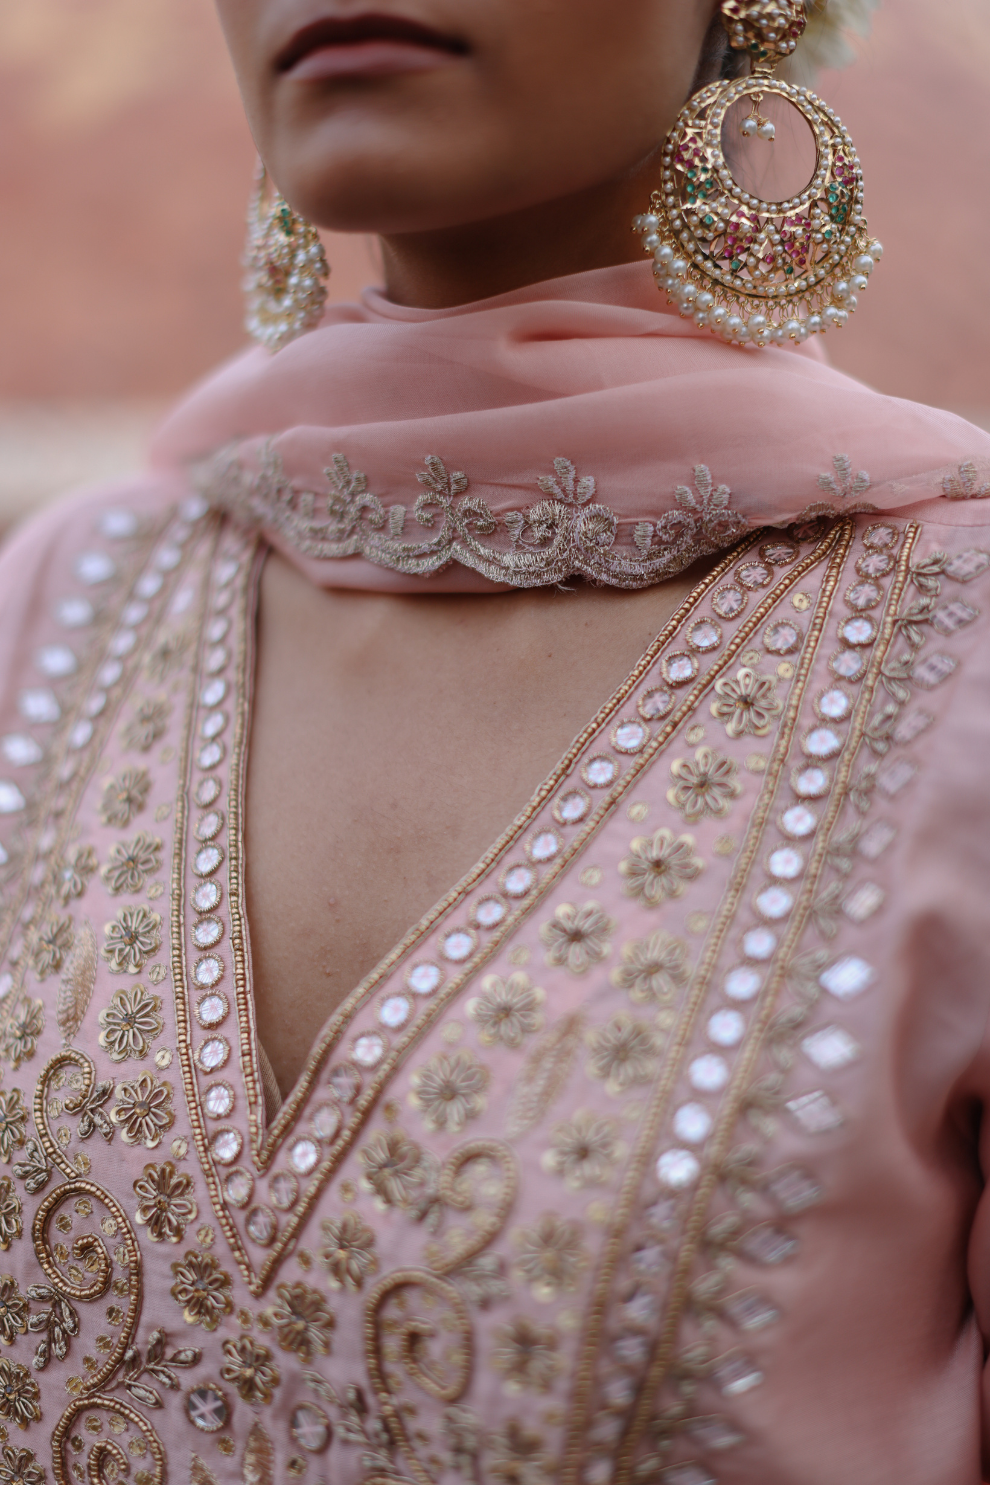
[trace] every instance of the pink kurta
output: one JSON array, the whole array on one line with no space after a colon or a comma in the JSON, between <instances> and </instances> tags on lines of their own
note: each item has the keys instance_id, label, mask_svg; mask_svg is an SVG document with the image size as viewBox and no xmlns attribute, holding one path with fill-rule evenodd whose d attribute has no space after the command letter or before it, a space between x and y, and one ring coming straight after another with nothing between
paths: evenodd
<instances>
[{"instance_id":1,"label":"pink kurta","mask_svg":"<svg viewBox=\"0 0 990 1485\"><path fill-rule=\"evenodd\" d=\"M0 1120L0 1480L273 1485L296 1479L336 1485L551 1485L978 1485L984 1345L990 1325L990 1257L979 1120L990 1089L987 728L990 721L990 509L927 501L924 523L876 512L747 532L695 590L505 834L331 1016L294 1092L266 1113L264 1057L256 1037L243 883L244 799L258 574L268 546L167 475L64 505L15 538L0 561L0 834L4 866Z\"/></svg>"}]
</instances>

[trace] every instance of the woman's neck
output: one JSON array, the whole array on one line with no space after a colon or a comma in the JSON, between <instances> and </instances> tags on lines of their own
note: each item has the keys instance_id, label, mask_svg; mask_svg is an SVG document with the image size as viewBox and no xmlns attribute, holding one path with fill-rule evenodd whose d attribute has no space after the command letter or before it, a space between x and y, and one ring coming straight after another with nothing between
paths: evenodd
<instances>
[{"instance_id":1,"label":"woman's neck","mask_svg":"<svg viewBox=\"0 0 990 1485\"><path fill-rule=\"evenodd\" d=\"M507 215L433 232L382 237L386 294L395 304L425 308L444 308L485 299L552 278L635 260L643 256L639 241L630 231L630 219L644 208L660 172L653 155L632 172L576 194L546 202Z\"/></svg>"}]
</instances>

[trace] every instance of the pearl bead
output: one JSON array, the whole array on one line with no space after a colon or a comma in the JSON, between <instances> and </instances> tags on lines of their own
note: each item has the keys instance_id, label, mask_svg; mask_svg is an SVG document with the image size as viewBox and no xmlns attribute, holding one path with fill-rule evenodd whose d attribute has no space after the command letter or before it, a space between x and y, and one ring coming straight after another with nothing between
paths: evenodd
<instances>
[{"instance_id":1,"label":"pearl bead","mask_svg":"<svg viewBox=\"0 0 990 1485\"><path fill-rule=\"evenodd\" d=\"M847 311L839 309L836 314L835 321L836 327L841 327L847 324L848 320L848 315Z\"/></svg>"},{"instance_id":2,"label":"pearl bead","mask_svg":"<svg viewBox=\"0 0 990 1485\"><path fill-rule=\"evenodd\" d=\"M856 257L854 261L853 266L858 275L863 275L867 277L871 274L875 266L874 259L867 254L863 254Z\"/></svg>"},{"instance_id":3,"label":"pearl bead","mask_svg":"<svg viewBox=\"0 0 990 1485\"><path fill-rule=\"evenodd\" d=\"M772 341L777 344L783 344L788 337L783 326L777 326L772 329L771 334Z\"/></svg>"},{"instance_id":4,"label":"pearl bead","mask_svg":"<svg viewBox=\"0 0 990 1485\"><path fill-rule=\"evenodd\" d=\"M723 325L727 319L728 313L724 306L717 305L709 312L709 320L712 325L717 327Z\"/></svg>"},{"instance_id":5,"label":"pearl bead","mask_svg":"<svg viewBox=\"0 0 990 1485\"><path fill-rule=\"evenodd\" d=\"M672 262L674 255L673 249L667 244L662 244L655 249L653 254L655 263L659 265L666 265Z\"/></svg>"},{"instance_id":6,"label":"pearl bead","mask_svg":"<svg viewBox=\"0 0 990 1485\"><path fill-rule=\"evenodd\" d=\"M833 295L836 300L844 301L851 293L850 285L844 280L840 280L834 286Z\"/></svg>"},{"instance_id":7,"label":"pearl bead","mask_svg":"<svg viewBox=\"0 0 990 1485\"><path fill-rule=\"evenodd\" d=\"M631 228L634 232L643 232L645 229L644 219L642 214L639 214L632 219Z\"/></svg>"},{"instance_id":8,"label":"pearl bead","mask_svg":"<svg viewBox=\"0 0 990 1485\"><path fill-rule=\"evenodd\" d=\"M773 141L775 137L775 127L773 123L769 121L765 121L760 124L757 132L759 137L767 141Z\"/></svg>"},{"instance_id":9,"label":"pearl bead","mask_svg":"<svg viewBox=\"0 0 990 1485\"><path fill-rule=\"evenodd\" d=\"M695 324L700 327L706 327L709 323L708 311L697 309L697 300L695 310L693 317Z\"/></svg>"},{"instance_id":10,"label":"pearl bead","mask_svg":"<svg viewBox=\"0 0 990 1485\"><path fill-rule=\"evenodd\" d=\"M843 308L850 313L854 312L858 306L858 299L855 294L849 293L843 301Z\"/></svg>"},{"instance_id":11,"label":"pearl bead","mask_svg":"<svg viewBox=\"0 0 990 1485\"><path fill-rule=\"evenodd\" d=\"M850 283L851 288L857 292L861 292L865 290L868 285L868 281L866 276L862 274L856 274L851 278Z\"/></svg>"},{"instance_id":12,"label":"pearl bead","mask_svg":"<svg viewBox=\"0 0 990 1485\"><path fill-rule=\"evenodd\" d=\"M741 121L740 132L744 137L752 137L757 133L758 123L756 117L750 116Z\"/></svg>"},{"instance_id":13,"label":"pearl bead","mask_svg":"<svg viewBox=\"0 0 990 1485\"><path fill-rule=\"evenodd\" d=\"M659 237L654 230L644 237L643 242L643 246L645 251L652 253L661 245Z\"/></svg>"},{"instance_id":14,"label":"pearl bead","mask_svg":"<svg viewBox=\"0 0 990 1485\"><path fill-rule=\"evenodd\" d=\"M786 337L792 340L798 338L801 328L798 320L792 318L786 321L783 328Z\"/></svg>"},{"instance_id":15,"label":"pearl bead","mask_svg":"<svg viewBox=\"0 0 990 1485\"><path fill-rule=\"evenodd\" d=\"M686 282L680 288L678 292L678 297L681 302L687 304L692 304L697 297L698 291L697 286L691 282Z\"/></svg>"},{"instance_id":16,"label":"pearl bead","mask_svg":"<svg viewBox=\"0 0 990 1485\"><path fill-rule=\"evenodd\" d=\"M711 309L714 303L714 297L709 291L702 291L697 296L695 303L696 307L699 311L706 312Z\"/></svg>"},{"instance_id":17,"label":"pearl bead","mask_svg":"<svg viewBox=\"0 0 990 1485\"><path fill-rule=\"evenodd\" d=\"M822 314L821 319L826 329L830 328L837 323L838 317L842 312L834 306L828 306Z\"/></svg>"},{"instance_id":18,"label":"pearl bead","mask_svg":"<svg viewBox=\"0 0 990 1485\"><path fill-rule=\"evenodd\" d=\"M869 245L869 252L870 256L875 263L879 262L883 255L883 245L877 240L873 240Z\"/></svg>"},{"instance_id":19,"label":"pearl bead","mask_svg":"<svg viewBox=\"0 0 990 1485\"><path fill-rule=\"evenodd\" d=\"M760 313L755 313L748 319L748 327L751 332L755 333L766 328L767 324L766 317Z\"/></svg>"},{"instance_id":20,"label":"pearl bead","mask_svg":"<svg viewBox=\"0 0 990 1485\"><path fill-rule=\"evenodd\" d=\"M682 278L686 276L688 265L685 259L681 258L675 258L670 264L671 272L676 278Z\"/></svg>"},{"instance_id":21,"label":"pearl bead","mask_svg":"<svg viewBox=\"0 0 990 1485\"><path fill-rule=\"evenodd\" d=\"M734 314L728 316L725 322L725 328L731 334L735 334L742 329L743 322L738 315Z\"/></svg>"},{"instance_id":22,"label":"pearl bead","mask_svg":"<svg viewBox=\"0 0 990 1485\"><path fill-rule=\"evenodd\" d=\"M659 225L659 219L657 215L653 213L644 214L642 219L644 231L655 231Z\"/></svg>"}]
</instances>

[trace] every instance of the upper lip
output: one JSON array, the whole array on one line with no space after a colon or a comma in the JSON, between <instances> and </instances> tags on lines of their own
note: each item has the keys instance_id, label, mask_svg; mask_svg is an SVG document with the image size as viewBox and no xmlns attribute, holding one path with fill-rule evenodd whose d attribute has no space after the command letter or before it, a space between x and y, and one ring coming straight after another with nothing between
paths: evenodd
<instances>
[{"instance_id":1,"label":"upper lip","mask_svg":"<svg viewBox=\"0 0 990 1485\"><path fill-rule=\"evenodd\" d=\"M277 71L286 72L312 52L325 47L351 44L372 40L390 40L442 50L458 55L465 54L467 47L461 39L438 31L428 25L404 17L375 12L369 12L347 17L325 17L302 27L276 56L275 63Z\"/></svg>"}]
</instances>

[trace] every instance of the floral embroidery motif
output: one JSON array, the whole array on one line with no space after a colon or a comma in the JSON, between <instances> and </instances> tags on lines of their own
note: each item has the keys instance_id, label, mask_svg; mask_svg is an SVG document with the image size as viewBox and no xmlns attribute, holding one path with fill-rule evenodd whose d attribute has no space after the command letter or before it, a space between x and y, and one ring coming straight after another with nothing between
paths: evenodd
<instances>
[{"instance_id":1,"label":"floral embroidery motif","mask_svg":"<svg viewBox=\"0 0 990 1485\"><path fill-rule=\"evenodd\" d=\"M716 697L711 704L711 715L724 723L727 735L731 738L737 738L745 734L764 736L769 732L774 718L782 711L782 705L775 695L775 682L770 678L760 676L747 667L739 670L734 678L724 677L715 682Z\"/></svg>"},{"instance_id":2,"label":"floral embroidery motif","mask_svg":"<svg viewBox=\"0 0 990 1485\"><path fill-rule=\"evenodd\" d=\"M511 1049L518 1048L526 1035L538 1030L542 1023L543 991L533 985L528 975L517 971L504 980L498 975L487 975L481 981L482 995L468 1002L468 1013L479 1027L479 1039L484 1046L501 1045Z\"/></svg>"},{"instance_id":3,"label":"floral embroidery motif","mask_svg":"<svg viewBox=\"0 0 990 1485\"><path fill-rule=\"evenodd\" d=\"M122 909L114 921L104 927L105 942L102 953L114 973L137 974L141 971L148 958L157 953L161 944L161 916L142 905Z\"/></svg>"},{"instance_id":4,"label":"floral embroidery motif","mask_svg":"<svg viewBox=\"0 0 990 1485\"><path fill-rule=\"evenodd\" d=\"M589 1037L591 1051L590 1068L592 1075L604 1081L607 1092L615 1094L624 1092L632 1085L650 1081L656 1069L656 1064L662 1050L662 1043L654 1029L646 1023L634 1020L622 1012Z\"/></svg>"},{"instance_id":5,"label":"floral embroidery motif","mask_svg":"<svg viewBox=\"0 0 990 1485\"><path fill-rule=\"evenodd\" d=\"M45 1022L44 1006L41 1000L23 996L18 1000L11 1017L4 1039L4 1054L15 1071L26 1061L34 1056L38 1039L44 1030Z\"/></svg>"},{"instance_id":6,"label":"floral embroidery motif","mask_svg":"<svg viewBox=\"0 0 990 1485\"><path fill-rule=\"evenodd\" d=\"M552 919L541 927L540 936L548 951L545 958L550 966L565 967L573 974L583 974L594 964L603 960L611 950L609 940L615 925L600 905L594 901L580 906L566 903L558 906Z\"/></svg>"},{"instance_id":7,"label":"floral embroidery motif","mask_svg":"<svg viewBox=\"0 0 990 1485\"><path fill-rule=\"evenodd\" d=\"M410 1204L421 1189L424 1180L423 1153L420 1146L398 1129L377 1133L361 1152L361 1159L364 1167L363 1182L385 1206L405 1207Z\"/></svg>"},{"instance_id":8,"label":"floral embroidery motif","mask_svg":"<svg viewBox=\"0 0 990 1485\"><path fill-rule=\"evenodd\" d=\"M511 1391L527 1390L541 1392L549 1391L562 1364L558 1353L559 1339L554 1328L536 1325L527 1318L519 1316L513 1319L509 1324L498 1327L495 1333L495 1345L491 1359L494 1370L503 1377L507 1389Z\"/></svg>"},{"instance_id":9,"label":"floral embroidery motif","mask_svg":"<svg viewBox=\"0 0 990 1485\"><path fill-rule=\"evenodd\" d=\"M489 1071L474 1059L468 1051L458 1051L451 1054L437 1054L411 1076L412 1100L431 1130L458 1133L470 1119L478 1116L484 1108L484 1093L489 1081Z\"/></svg>"},{"instance_id":10,"label":"floral embroidery motif","mask_svg":"<svg viewBox=\"0 0 990 1485\"><path fill-rule=\"evenodd\" d=\"M490 1440L487 1470L489 1475L504 1485L550 1485L554 1472L552 1463L539 1436L524 1429L517 1419L508 1419L504 1428L493 1435Z\"/></svg>"},{"instance_id":11,"label":"floral embroidery motif","mask_svg":"<svg viewBox=\"0 0 990 1485\"><path fill-rule=\"evenodd\" d=\"M153 1242L179 1242L183 1239L186 1226L195 1220L198 1214L197 1204L193 1198L194 1182L190 1175L178 1172L171 1160L159 1165L147 1164L142 1175L132 1185L138 1200L136 1219L138 1225L147 1227L149 1240Z\"/></svg>"},{"instance_id":12,"label":"floral embroidery motif","mask_svg":"<svg viewBox=\"0 0 990 1485\"><path fill-rule=\"evenodd\" d=\"M861 470L854 474L852 470L852 461L848 455L840 454L833 456L833 472L823 473L818 476L818 486L834 498L843 499L864 494L871 488L870 475L865 471Z\"/></svg>"},{"instance_id":13,"label":"floral embroidery motif","mask_svg":"<svg viewBox=\"0 0 990 1485\"><path fill-rule=\"evenodd\" d=\"M362 1289L366 1279L378 1271L378 1261L375 1252L375 1235L357 1214L348 1211L340 1219L323 1221L321 1225L324 1241L319 1254L321 1262L327 1271L331 1287L356 1292Z\"/></svg>"},{"instance_id":14,"label":"floral embroidery motif","mask_svg":"<svg viewBox=\"0 0 990 1485\"><path fill-rule=\"evenodd\" d=\"M4 1446L0 1455L0 1485L45 1485L46 1477L44 1468L38 1464L34 1453L29 1450Z\"/></svg>"},{"instance_id":15,"label":"floral embroidery motif","mask_svg":"<svg viewBox=\"0 0 990 1485\"><path fill-rule=\"evenodd\" d=\"M161 685L175 672L179 670L192 644L193 636L189 630L183 629L166 635L153 646L145 663L145 674L153 685Z\"/></svg>"},{"instance_id":16,"label":"floral embroidery motif","mask_svg":"<svg viewBox=\"0 0 990 1485\"><path fill-rule=\"evenodd\" d=\"M677 837L668 828L661 828L652 837L640 836L631 841L629 856L620 861L619 872L625 878L627 895L642 898L649 907L656 907L669 898L680 898L689 882L697 878L705 864L696 853L694 837L688 834Z\"/></svg>"},{"instance_id":17,"label":"floral embroidery motif","mask_svg":"<svg viewBox=\"0 0 990 1485\"><path fill-rule=\"evenodd\" d=\"M67 852L55 874L55 892L62 904L67 905L73 899L82 896L86 889L89 880L97 869L98 864L95 850L90 846L77 845Z\"/></svg>"},{"instance_id":18,"label":"floral embroidery motif","mask_svg":"<svg viewBox=\"0 0 990 1485\"><path fill-rule=\"evenodd\" d=\"M22 1430L32 1422L41 1420L40 1391L37 1383L23 1365L0 1357L0 1416L13 1422Z\"/></svg>"},{"instance_id":19,"label":"floral embroidery motif","mask_svg":"<svg viewBox=\"0 0 990 1485\"><path fill-rule=\"evenodd\" d=\"M65 1359L68 1353L71 1338L78 1336L80 1328L78 1315L66 1298L49 1285L37 1284L28 1286L27 1296L36 1302L43 1304L45 1308L36 1311L29 1317L28 1328L32 1333L43 1333L32 1362L35 1370L44 1370L53 1356L60 1361ZM61 1253L56 1249L54 1255L62 1261L67 1254L64 1248Z\"/></svg>"},{"instance_id":20,"label":"floral embroidery motif","mask_svg":"<svg viewBox=\"0 0 990 1485\"><path fill-rule=\"evenodd\" d=\"M223 1351L227 1359L220 1371L221 1378L234 1386L242 1400L253 1406L270 1403L281 1378L271 1352L248 1336L241 1336L234 1339L224 1340Z\"/></svg>"},{"instance_id":21,"label":"floral embroidery motif","mask_svg":"<svg viewBox=\"0 0 990 1485\"><path fill-rule=\"evenodd\" d=\"M687 982L689 975L686 946L683 941L661 930L646 939L629 942L622 947L623 964L612 973L612 984L628 993L633 1001L639 1003L661 1003L667 1001Z\"/></svg>"},{"instance_id":22,"label":"floral embroidery motif","mask_svg":"<svg viewBox=\"0 0 990 1485\"><path fill-rule=\"evenodd\" d=\"M22 1102L22 1095L19 1089L15 1088L7 1092L0 1092L0 1158L6 1163L10 1163L14 1150L24 1147L25 1142L25 1130L28 1112Z\"/></svg>"},{"instance_id":23,"label":"floral embroidery motif","mask_svg":"<svg viewBox=\"0 0 990 1485\"><path fill-rule=\"evenodd\" d=\"M611 1120L587 1111L579 1111L569 1120L558 1125L552 1133L550 1149L545 1153L542 1163L550 1171L562 1177L566 1185L574 1189L607 1183L614 1171L619 1152L615 1126Z\"/></svg>"},{"instance_id":24,"label":"floral embroidery motif","mask_svg":"<svg viewBox=\"0 0 990 1485\"><path fill-rule=\"evenodd\" d=\"M175 1281L170 1294L183 1309L183 1317L187 1325L201 1325L207 1332L215 1331L222 1318L233 1312L232 1281L213 1254L192 1250L181 1260L170 1265Z\"/></svg>"},{"instance_id":25,"label":"floral embroidery motif","mask_svg":"<svg viewBox=\"0 0 990 1485\"><path fill-rule=\"evenodd\" d=\"M136 815L144 809L151 789L151 779L146 770L139 768L129 768L122 771L119 776L109 779L104 788L100 810L100 818L105 825L120 828L126 827Z\"/></svg>"},{"instance_id":26,"label":"floral embroidery motif","mask_svg":"<svg viewBox=\"0 0 990 1485\"><path fill-rule=\"evenodd\" d=\"M111 894L136 893L142 890L146 877L160 870L162 842L142 832L132 840L117 842L111 848L108 861L101 871L101 876Z\"/></svg>"},{"instance_id":27,"label":"floral embroidery motif","mask_svg":"<svg viewBox=\"0 0 990 1485\"><path fill-rule=\"evenodd\" d=\"M28 1324L28 1304L20 1292L15 1278L10 1275L0 1275L0 1341L8 1345L12 1344L19 1335L27 1332Z\"/></svg>"},{"instance_id":28,"label":"floral embroidery motif","mask_svg":"<svg viewBox=\"0 0 990 1485\"><path fill-rule=\"evenodd\" d=\"M148 699L139 704L132 719L123 730L123 742L126 747L144 752L149 751L166 730L170 707L166 699Z\"/></svg>"},{"instance_id":29,"label":"floral embroidery motif","mask_svg":"<svg viewBox=\"0 0 990 1485\"><path fill-rule=\"evenodd\" d=\"M100 1012L98 1019L102 1029L99 1035L99 1044L106 1050L112 1062L119 1063L129 1058L142 1059L147 1055L150 1042L162 1032L164 1023L160 1013L162 1001L139 984L130 987L121 987L114 994L109 1006Z\"/></svg>"},{"instance_id":30,"label":"floral embroidery motif","mask_svg":"<svg viewBox=\"0 0 990 1485\"><path fill-rule=\"evenodd\" d=\"M588 1255L581 1237L581 1229L577 1222L562 1219L556 1213L544 1213L535 1224L521 1231L516 1237L518 1253L515 1267L538 1301L549 1301L561 1294L573 1291L588 1261Z\"/></svg>"},{"instance_id":31,"label":"floral embroidery motif","mask_svg":"<svg viewBox=\"0 0 990 1485\"><path fill-rule=\"evenodd\" d=\"M150 1073L144 1073L136 1081L118 1084L116 1091L117 1102L110 1115L112 1122L122 1129L122 1139L126 1145L141 1144L150 1149L157 1148L175 1118L171 1105L173 1089L169 1083L156 1081Z\"/></svg>"},{"instance_id":32,"label":"floral embroidery motif","mask_svg":"<svg viewBox=\"0 0 990 1485\"><path fill-rule=\"evenodd\" d=\"M34 950L33 959L35 972L39 980L44 980L51 974L60 971L66 955L70 952L73 942L73 933L72 920L68 917L52 917L44 925L38 935Z\"/></svg>"},{"instance_id":33,"label":"floral embroidery motif","mask_svg":"<svg viewBox=\"0 0 990 1485\"><path fill-rule=\"evenodd\" d=\"M51 1170L42 1146L38 1140L32 1138L26 1141L26 1160L13 1166L13 1172L16 1178L24 1182L26 1193L33 1195L42 1189L50 1178Z\"/></svg>"},{"instance_id":34,"label":"floral embroidery motif","mask_svg":"<svg viewBox=\"0 0 990 1485\"><path fill-rule=\"evenodd\" d=\"M694 756L694 760L676 759L671 765L671 775L678 781L667 793L667 799L690 824L706 815L722 816L727 813L733 800L741 794L742 786L736 776L738 771L736 763L707 747L699 747Z\"/></svg>"},{"instance_id":35,"label":"floral embroidery motif","mask_svg":"<svg viewBox=\"0 0 990 1485\"><path fill-rule=\"evenodd\" d=\"M944 476L942 488L945 498L952 500L981 499L990 497L990 480L979 485L976 464L972 461L965 461L958 466L958 473Z\"/></svg>"},{"instance_id":36,"label":"floral embroidery motif","mask_svg":"<svg viewBox=\"0 0 990 1485\"><path fill-rule=\"evenodd\" d=\"M592 476L578 476L570 459L554 458L554 475L537 477L543 499L524 510L511 510L500 519L482 497L469 491L467 474L448 470L440 458L431 454L415 477L424 488L411 511L424 536L403 541L407 508L396 504L386 511L380 498L369 492L367 477L337 452L327 471L328 494L296 489L270 444L261 451L256 469L248 469L230 448L202 467L198 484L211 504L229 508L245 525L270 525L301 553L322 560L361 556L385 568L425 577L458 562L495 581L518 587L544 586L577 574L627 589L646 587L683 570L699 557L727 548L749 528L745 517L729 509L729 488L715 485L706 466L695 467L695 490L677 486L674 507L655 523L640 521L621 543L619 518L609 506L589 503L598 489Z\"/></svg>"},{"instance_id":37,"label":"floral embroidery motif","mask_svg":"<svg viewBox=\"0 0 990 1485\"><path fill-rule=\"evenodd\" d=\"M276 1290L278 1302L272 1312L272 1320L279 1346L284 1350L295 1354L308 1364L316 1354L329 1355L335 1317L318 1291L301 1282L280 1284Z\"/></svg>"},{"instance_id":38,"label":"floral embroidery motif","mask_svg":"<svg viewBox=\"0 0 990 1485\"><path fill-rule=\"evenodd\" d=\"M0 1181L0 1250L7 1251L15 1238L20 1238L22 1231L22 1204L12 1180L8 1177L2 1177Z\"/></svg>"},{"instance_id":39,"label":"floral embroidery motif","mask_svg":"<svg viewBox=\"0 0 990 1485\"><path fill-rule=\"evenodd\" d=\"M104 1108L114 1090L114 1080L110 1079L94 1083L88 1092L84 1091L71 1095L64 1100L63 1106L66 1112L79 1116L77 1135L79 1139L87 1139L98 1130L109 1143L113 1138L113 1127Z\"/></svg>"}]
</instances>

